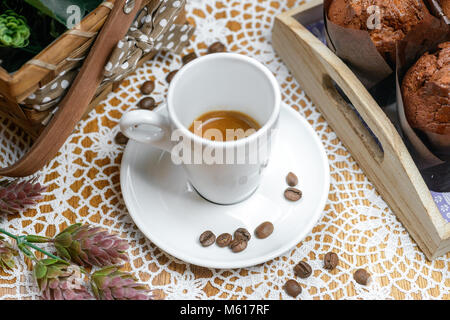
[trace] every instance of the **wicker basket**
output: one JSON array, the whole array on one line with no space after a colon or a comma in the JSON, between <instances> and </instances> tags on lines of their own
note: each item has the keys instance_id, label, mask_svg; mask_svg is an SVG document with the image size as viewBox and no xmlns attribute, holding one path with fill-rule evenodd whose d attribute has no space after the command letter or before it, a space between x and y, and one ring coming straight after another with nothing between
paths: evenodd
<instances>
[{"instance_id":1,"label":"wicker basket","mask_svg":"<svg viewBox=\"0 0 450 320\"><path fill-rule=\"evenodd\" d=\"M66 32L44 50L20 68L17 72L10 74L0 66L0 116L9 118L33 137L38 137L41 131L50 120L55 108L44 108L43 112L30 98L37 91L41 90L68 72L76 73L91 47L98 32L102 27L114 4L114 0L109 0L103 3L81 21L80 25L73 29ZM91 108L98 104L123 78L119 80L105 78L90 105ZM184 6L177 9L176 16L164 30L168 30L171 25L185 25ZM163 0L144 0L141 9L145 7L155 9L162 5ZM155 55L156 50L152 50L143 55L135 66L138 66ZM183 32L187 35L184 38L190 37L191 28L184 28ZM180 50L188 41L179 45L175 49Z\"/></svg>"}]
</instances>

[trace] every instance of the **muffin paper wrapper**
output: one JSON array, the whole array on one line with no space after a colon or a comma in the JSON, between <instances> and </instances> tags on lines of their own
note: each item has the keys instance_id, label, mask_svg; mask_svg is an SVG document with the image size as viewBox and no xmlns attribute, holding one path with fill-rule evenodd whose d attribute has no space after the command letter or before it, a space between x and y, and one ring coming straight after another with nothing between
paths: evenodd
<instances>
[{"instance_id":1,"label":"muffin paper wrapper","mask_svg":"<svg viewBox=\"0 0 450 320\"><path fill-rule=\"evenodd\" d=\"M333 0L324 0L324 18L327 42L328 47L347 64L364 85L369 89L386 78L393 73L393 70L378 51L376 47L372 41L368 32L363 30L359 30L342 27L332 22L328 18L328 10Z\"/></svg>"}]
</instances>

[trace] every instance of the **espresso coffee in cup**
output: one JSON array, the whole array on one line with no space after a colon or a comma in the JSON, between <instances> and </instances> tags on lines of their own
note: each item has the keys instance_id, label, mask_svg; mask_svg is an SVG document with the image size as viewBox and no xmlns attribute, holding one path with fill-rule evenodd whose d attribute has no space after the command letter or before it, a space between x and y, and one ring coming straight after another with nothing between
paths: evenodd
<instances>
[{"instance_id":1,"label":"espresso coffee in cup","mask_svg":"<svg viewBox=\"0 0 450 320\"><path fill-rule=\"evenodd\" d=\"M233 141L245 138L255 133L261 128L258 122L248 115L244 113L237 111L217 110L219 111L209 111L198 117L191 125L189 129L191 132L201 137L214 141Z\"/></svg>"},{"instance_id":2,"label":"espresso coffee in cup","mask_svg":"<svg viewBox=\"0 0 450 320\"><path fill-rule=\"evenodd\" d=\"M216 53L195 59L179 70L171 81L166 101L153 111L145 110L133 110L123 116L120 123L121 130L127 137L142 143L146 143L170 153L174 165L182 165L191 186L205 199L218 204L234 204L249 198L258 187L263 173L268 164L279 117L281 102L280 88L272 72L255 59L232 53ZM223 137L223 141L218 141L201 133L197 134L189 129L196 119L202 120L203 129L211 129ZM235 132L244 132L243 136L233 136L227 141L227 128Z\"/></svg>"}]
</instances>

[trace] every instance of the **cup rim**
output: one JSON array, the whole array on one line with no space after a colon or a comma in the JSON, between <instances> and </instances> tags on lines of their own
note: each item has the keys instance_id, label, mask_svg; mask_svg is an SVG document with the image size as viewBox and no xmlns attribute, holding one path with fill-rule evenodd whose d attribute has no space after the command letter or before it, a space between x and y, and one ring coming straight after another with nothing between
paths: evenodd
<instances>
[{"instance_id":1,"label":"cup rim","mask_svg":"<svg viewBox=\"0 0 450 320\"><path fill-rule=\"evenodd\" d=\"M183 135L187 137L196 143L208 145L214 147L237 147L254 142L260 137L268 133L269 129L273 127L279 116L281 105L281 90L275 77L269 69L261 63L255 59L247 56L235 53L215 53L200 57L190 62L178 71L172 80L168 90L167 107L170 120L173 122L176 128L182 131ZM275 105L269 118L263 126L253 134L242 139L231 141L215 141L203 138L193 133L184 126L178 118L174 109L173 108L173 97L175 88L178 81L189 69L193 68L198 64L210 60L218 59L223 58L238 60L252 65L261 71L271 83L274 94Z\"/></svg>"}]
</instances>

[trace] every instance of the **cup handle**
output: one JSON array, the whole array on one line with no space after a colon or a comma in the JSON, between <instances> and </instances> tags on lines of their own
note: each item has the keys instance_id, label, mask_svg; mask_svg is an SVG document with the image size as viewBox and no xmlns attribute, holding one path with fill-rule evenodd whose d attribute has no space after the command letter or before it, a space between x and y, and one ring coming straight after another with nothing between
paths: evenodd
<instances>
[{"instance_id":1,"label":"cup handle","mask_svg":"<svg viewBox=\"0 0 450 320\"><path fill-rule=\"evenodd\" d=\"M170 152L173 147L173 144L171 140L171 126L168 118L154 111L142 110L134 110L124 114L120 121L120 129L123 134L129 138L142 143L150 144L160 149Z\"/></svg>"}]
</instances>

